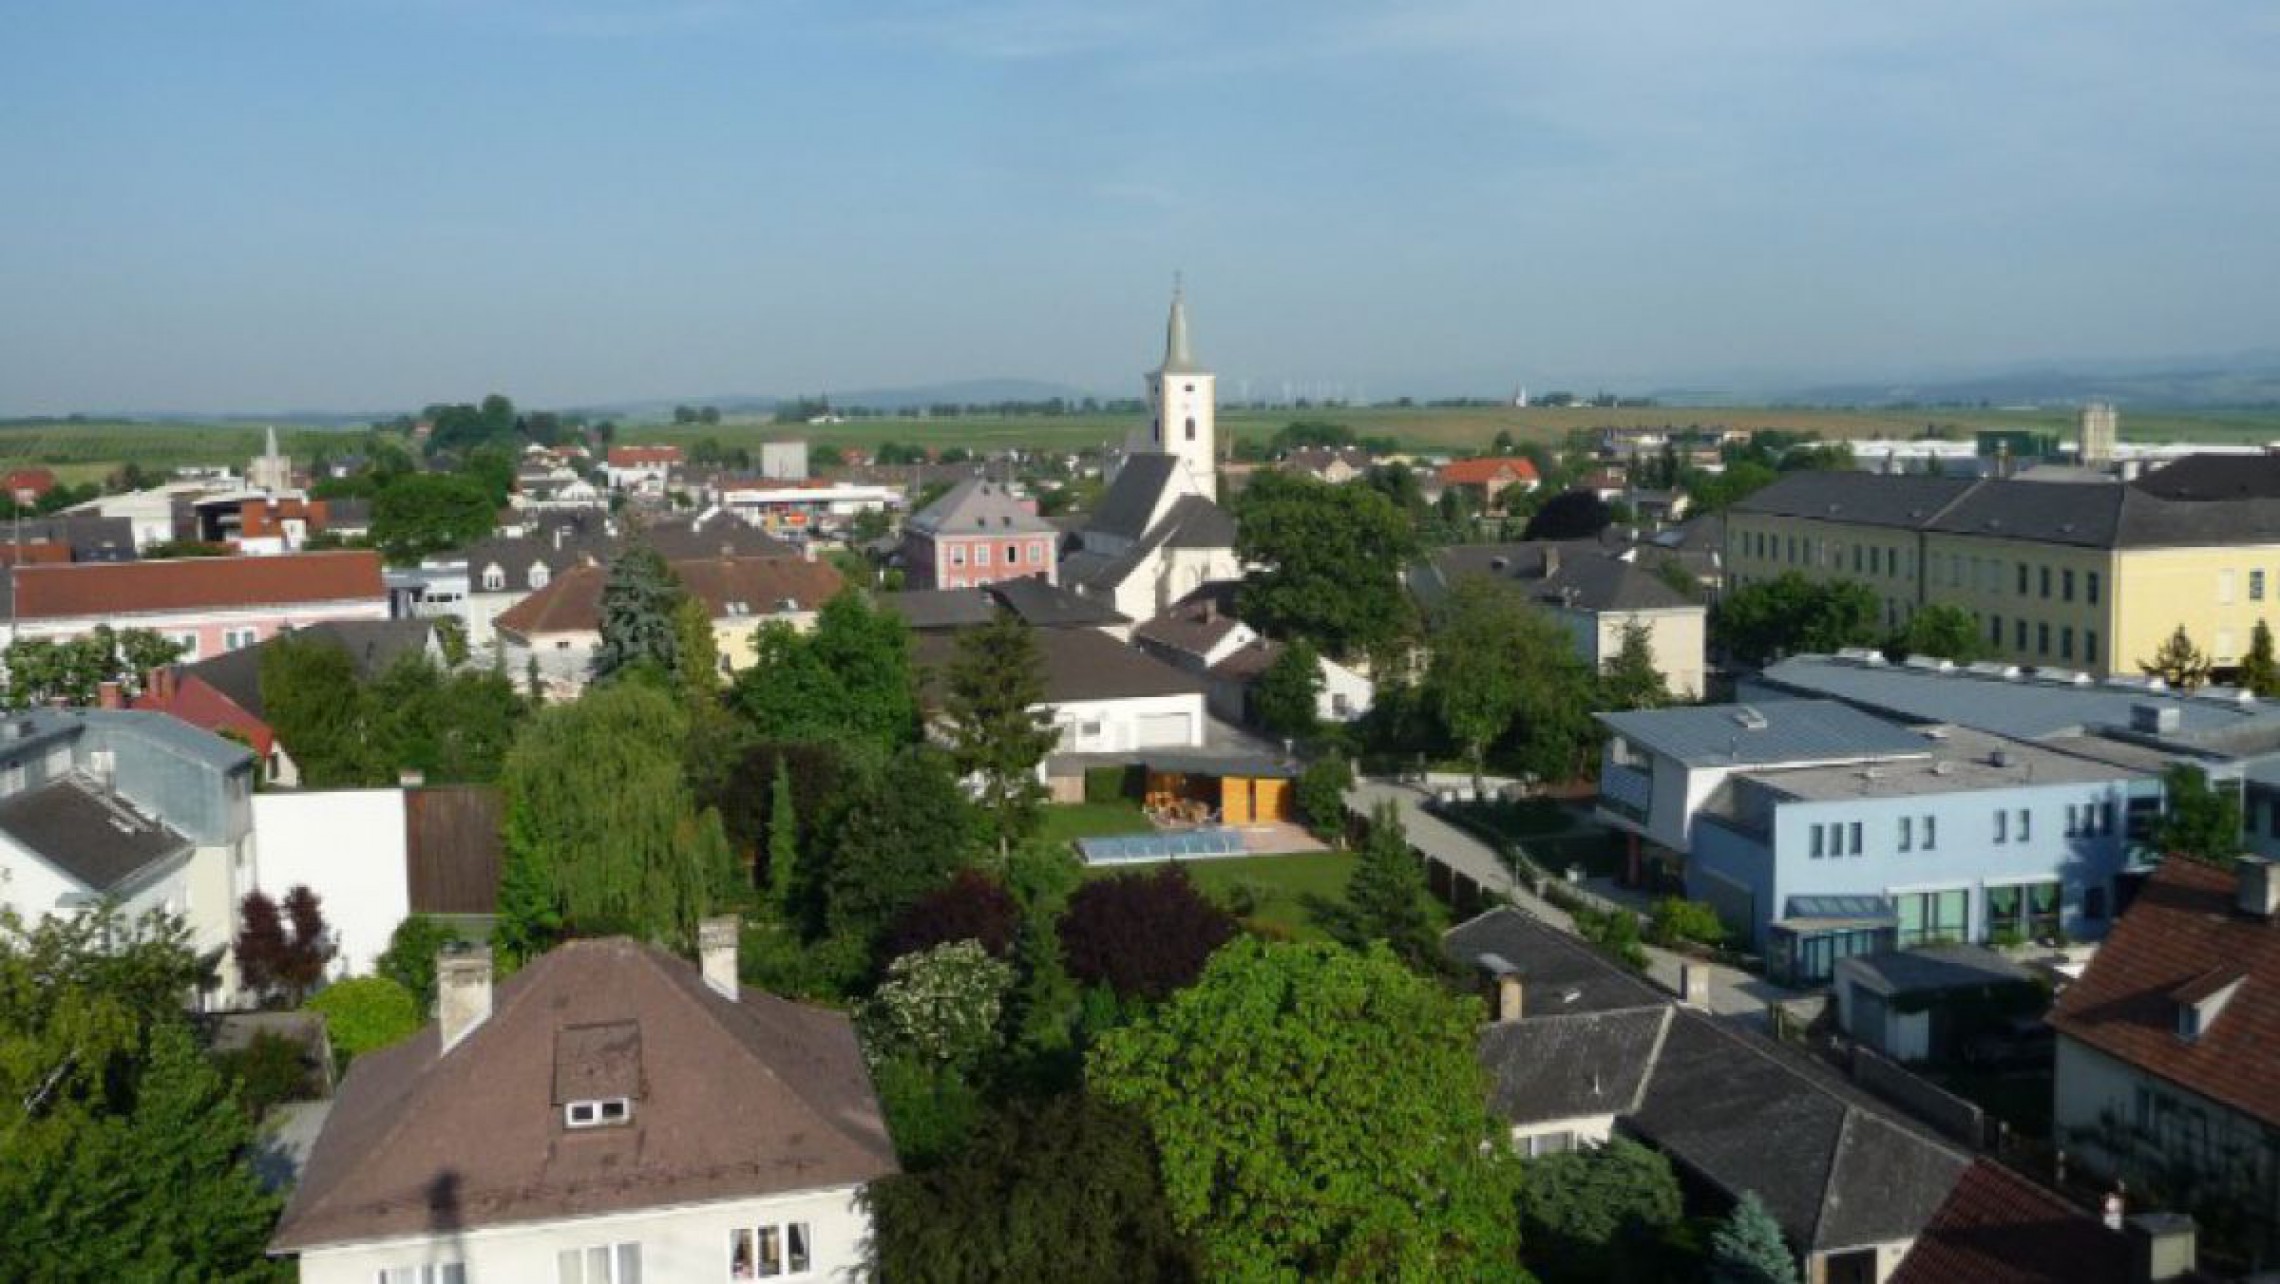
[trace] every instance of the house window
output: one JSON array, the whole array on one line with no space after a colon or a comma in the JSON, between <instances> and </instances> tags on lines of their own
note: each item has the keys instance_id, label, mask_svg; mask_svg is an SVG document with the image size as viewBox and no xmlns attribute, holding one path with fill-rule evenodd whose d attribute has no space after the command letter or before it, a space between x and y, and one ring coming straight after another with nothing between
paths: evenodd
<instances>
[{"instance_id":1,"label":"house window","mask_svg":"<svg viewBox=\"0 0 2280 1284\"><path fill-rule=\"evenodd\" d=\"M2039 623L2037 627L2037 655L2048 655L2050 651L2050 626L2046 623Z\"/></svg>"},{"instance_id":2,"label":"house window","mask_svg":"<svg viewBox=\"0 0 2280 1284\"><path fill-rule=\"evenodd\" d=\"M2100 573L2096 571L2085 572L2086 601L2092 605L2098 605L2100 596Z\"/></svg>"},{"instance_id":3,"label":"house window","mask_svg":"<svg viewBox=\"0 0 2280 1284\"><path fill-rule=\"evenodd\" d=\"M1018 565L1021 559L1021 547L1016 544L1008 544L1005 549L1004 564L1009 567Z\"/></svg>"},{"instance_id":4,"label":"house window","mask_svg":"<svg viewBox=\"0 0 2280 1284\"><path fill-rule=\"evenodd\" d=\"M2014 625L2014 649L2021 652L2025 651L2027 647L2027 630L2028 626L2026 620L2015 620Z\"/></svg>"},{"instance_id":5,"label":"house window","mask_svg":"<svg viewBox=\"0 0 2280 1284\"><path fill-rule=\"evenodd\" d=\"M768 1279L805 1275L813 1266L810 1225L806 1221L735 1228L730 1233L730 1278L736 1280Z\"/></svg>"},{"instance_id":6,"label":"house window","mask_svg":"<svg viewBox=\"0 0 2280 1284\"><path fill-rule=\"evenodd\" d=\"M1031 543L1028 548L1028 562L1033 565L1041 565L1044 560L1044 545L1040 543Z\"/></svg>"},{"instance_id":7,"label":"house window","mask_svg":"<svg viewBox=\"0 0 2280 1284\"><path fill-rule=\"evenodd\" d=\"M376 1284L466 1284L466 1268L462 1262L383 1268L378 1271Z\"/></svg>"},{"instance_id":8,"label":"house window","mask_svg":"<svg viewBox=\"0 0 2280 1284\"><path fill-rule=\"evenodd\" d=\"M1897 944L1902 948L1963 940L1968 928L1967 922L1969 893L1963 889L1902 895L1897 898L1899 925Z\"/></svg>"},{"instance_id":9,"label":"house window","mask_svg":"<svg viewBox=\"0 0 2280 1284\"><path fill-rule=\"evenodd\" d=\"M2075 572L2071 569L2062 571L2062 597L2064 601L2073 602L2075 595Z\"/></svg>"},{"instance_id":10,"label":"house window","mask_svg":"<svg viewBox=\"0 0 2280 1284\"><path fill-rule=\"evenodd\" d=\"M2235 600L2236 574L2233 570L2227 569L2219 571L2217 599L2220 604L2230 604Z\"/></svg>"},{"instance_id":11,"label":"house window","mask_svg":"<svg viewBox=\"0 0 2280 1284\"><path fill-rule=\"evenodd\" d=\"M1863 852L1863 822L1851 822L1849 829L1850 850L1849 854L1858 856Z\"/></svg>"},{"instance_id":12,"label":"house window","mask_svg":"<svg viewBox=\"0 0 2280 1284\"><path fill-rule=\"evenodd\" d=\"M180 651L180 661L187 662L199 659L199 634L186 632L167 635L169 641L173 642Z\"/></svg>"},{"instance_id":13,"label":"house window","mask_svg":"<svg viewBox=\"0 0 2280 1284\"><path fill-rule=\"evenodd\" d=\"M1572 1131L1560 1131L1529 1136L1523 1141L1526 1157L1535 1158L1545 1155L1570 1152L1576 1149L1575 1137Z\"/></svg>"},{"instance_id":14,"label":"house window","mask_svg":"<svg viewBox=\"0 0 2280 1284\"><path fill-rule=\"evenodd\" d=\"M2016 885L1990 887L1987 891L1988 933L1991 939L2007 937L2020 940L2037 940L2057 937L2059 931L2061 894L2059 882L2050 881Z\"/></svg>"},{"instance_id":15,"label":"house window","mask_svg":"<svg viewBox=\"0 0 2280 1284\"><path fill-rule=\"evenodd\" d=\"M2250 601L2263 601L2265 594L2265 572L2261 569L2255 569L2248 572L2248 595Z\"/></svg>"},{"instance_id":16,"label":"house window","mask_svg":"<svg viewBox=\"0 0 2280 1284\"><path fill-rule=\"evenodd\" d=\"M1898 851L1907 852L1913 850L1913 817L1902 817L1899 822Z\"/></svg>"},{"instance_id":17,"label":"house window","mask_svg":"<svg viewBox=\"0 0 2280 1284\"><path fill-rule=\"evenodd\" d=\"M1348 695L1342 692L1336 692L1331 695L1333 717L1343 720L1351 715L1351 704Z\"/></svg>"},{"instance_id":18,"label":"house window","mask_svg":"<svg viewBox=\"0 0 2280 1284\"><path fill-rule=\"evenodd\" d=\"M2031 811L2022 808L2017 811L2017 837L2021 843L2031 840Z\"/></svg>"},{"instance_id":19,"label":"house window","mask_svg":"<svg viewBox=\"0 0 2280 1284\"><path fill-rule=\"evenodd\" d=\"M2095 631L2086 629L2083 635L2083 658L2085 663L2092 664L2098 663L2098 636Z\"/></svg>"},{"instance_id":20,"label":"house window","mask_svg":"<svg viewBox=\"0 0 2280 1284\"><path fill-rule=\"evenodd\" d=\"M575 1129L591 1128L624 1123L630 1119L630 1099L615 1098L569 1102L563 1107L566 1126Z\"/></svg>"},{"instance_id":21,"label":"house window","mask_svg":"<svg viewBox=\"0 0 2280 1284\"><path fill-rule=\"evenodd\" d=\"M550 581L550 569L542 563L532 565L527 577L530 588L534 591L545 587Z\"/></svg>"},{"instance_id":22,"label":"house window","mask_svg":"<svg viewBox=\"0 0 2280 1284\"><path fill-rule=\"evenodd\" d=\"M1826 846L1825 827L1819 824L1811 825L1810 858L1821 858L1827 855Z\"/></svg>"},{"instance_id":23,"label":"house window","mask_svg":"<svg viewBox=\"0 0 2280 1284\"><path fill-rule=\"evenodd\" d=\"M557 1284L642 1284L642 1245L636 1242L600 1245L559 1251L557 1258Z\"/></svg>"},{"instance_id":24,"label":"house window","mask_svg":"<svg viewBox=\"0 0 2280 1284\"><path fill-rule=\"evenodd\" d=\"M953 544L950 549L950 557L951 565L963 567L966 563L966 552L964 546L960 544Z\"/></svg>"},{"instance_id":25,"label":"house window","mask_svg":"<svg viewBox=\"0 0 2280 1284\"><path fill-rule=\"evenodd\" d=\"M2029 588L2029 568L2025 562L2017 563L2017 594L2022 598L2028 595Z\"/></svg>"},{"instance_id":26,"label":"house window","mask_svg":"<svg viewBox=\"0 0 2280 1284\"><path fill-rule=\"evenodd\" d=\"M503 569L496 565L490 565L485 568L481 579L483 590L491 592L503 591L507 585Z\"/></svg>"},{"instance_id":27,"label":"house window","mask_svg":"<svg viewBox=\"0 0 2280 1284\"><path fill-rule=\"evenodd\" d=\"M2040 596L2047 600L2051 595L2052 579L2051 568L2044 566L2039 569Z\"/></svg>"},{"instance_id":28,"label":"house window","mask_svg":"<svg viewBox=\"0 0 2280 1284\"><path fill-rule=\"evenodd\" d=\"M1922 834L1922 848L1926 851L1936 850L1936 817L1928 815L1923 817Z\"/></svg>"},{"instance_id":29,"label":"house window","mask_svg":"<svg viewBox=\"0 0 2280 1284\"><path fill-rule=\"evenodd\" d=\"M1197 424L1195 417L1188 417L1185 422L1185 432L1186 440L1191 441L1196 440Z\"/></svg>"},{"instance_id":30,"label":"house window","mask_svg":"<svg viewBox=\"0 0 2280 1284\"><path fill-rule=\"evenodd\" d=\"M234 651L254 645L258 639L258 632L250 627L240 629L226 629L223 634L225 650Z\"/></svg>"},{"instance_id":31,"label":"house window","mask_svg":"<svg viewBox=\"0 0 2280 1284\"><path fill-rule=\"evenodd\" d=\"M2060 658L2068 660L2073 659L2074 643L2074 630L2072 626L2062 626L2060 633Z\"/></svg>"},{"instance_id":32,"label":"house window","mask_svg":"<svg viewBox=\"0 0 2280 1284\"><path fill-rule=\"evenodd\" d=\"M2008 842L2008 826L2009 812L1999 809L1994 814L1994 842L1999 844Z\"/></svg>"},{"instance_id":33,"label":"house window","mask_svg":"<svg viewBox=\"0 0 2280 1284\"><path fill-rule=\"evenodd\" d=\"M2003 632L2003 620L1999 615L1990 615L1988 619L1990 645L2000 648L2002 642Z\"/></svg>"},{"instance_id":34,"label":"house window","mask_svg":"<svg viewBox=\"0 0 2280 1284\"><path fill-rule=\"evenodd\" d=\"M979 567L985 567L991 565L991 547L985 543L977 543L974 549L974 564Z\"/></svg>"}]
</instances>

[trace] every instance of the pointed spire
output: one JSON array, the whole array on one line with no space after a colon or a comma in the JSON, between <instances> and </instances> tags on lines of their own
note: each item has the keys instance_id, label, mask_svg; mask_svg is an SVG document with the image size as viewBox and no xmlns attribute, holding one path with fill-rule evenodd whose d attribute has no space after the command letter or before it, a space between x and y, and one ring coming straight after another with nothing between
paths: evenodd
<instances>
[{"instance_id":1,"label":"pointed spire","mask_svg":"<svg viewBox=\"0 0 2280 1284\"><path fill-rule=\"evenodd\" d=\"M274 459L280 454L276 432L274 424L267 427L266 448L266 458Z\"/></svg>"},{"instance_id":2,"label":"pointed spire","mask_svg":"<svg viewBox=\"0 0 2280 1284\"><path fill-rule=\"evenodd\" d=\"M1175 273L1175 287L1167 327L1166 355L1161 370L1165 373L1192 373L1200 370L1194 360L1190 345L1184 299L1184 286L1179 276Z\"/></svg>"}]
</instances>

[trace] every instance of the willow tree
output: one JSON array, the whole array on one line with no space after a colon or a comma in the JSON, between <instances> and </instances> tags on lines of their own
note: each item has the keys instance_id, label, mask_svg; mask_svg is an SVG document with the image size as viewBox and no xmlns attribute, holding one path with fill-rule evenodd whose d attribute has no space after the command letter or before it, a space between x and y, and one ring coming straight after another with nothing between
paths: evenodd
<instances>
[{"instance_id":1,"label":"willow tree","mask_svg":"<svg viewBox=\"0 0 2280 1284\"><path fill-rule=\"evenodd\" d=\"M698 808L681 770L688 715L669 693L639 682L599 686L574 703L548 708L527 724L509 756L501 782L506 801L507 867L501 893L501 945L511 955L527 958L562 936L626 932L648 939L684 941L693 937L696 923L726 896L733 882L732 857L716 811Z\"/></svg>"}]
</instances>

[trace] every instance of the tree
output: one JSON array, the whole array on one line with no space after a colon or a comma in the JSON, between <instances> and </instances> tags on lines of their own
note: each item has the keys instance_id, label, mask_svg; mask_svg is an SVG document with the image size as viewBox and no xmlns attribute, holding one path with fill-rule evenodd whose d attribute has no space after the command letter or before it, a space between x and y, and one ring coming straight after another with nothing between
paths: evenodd
<instances>
[{"instance_id":1,"label":"tree","mask_svg":"<svg viewBox=\"0 0 2280 1284\"><path fill-rule=\"evenodd\" d=\"M257 681L266 721L291 755L302 785L311 788L355 787L378 783L392 772L372 734L371 712L348 651L330 639L288 633L272 640L261 649Z\"/></svg>"},{"instance_id":2,"label":"tree","mask_svg":"<svg viewBox=\"0 0 2280 1284\"><path fill-rule=\"evenodd\" d=\"M1784 654L1831 653L1843 648L1872 646L1880 639L1878 598L1867 585L1851 580L1812 581L1794 570L1770 580L1749 584L1729 591L1719 604L1713 619L1713 630L1730 654L1741 663L1760 666Z\"/></svg>"},{"instance_id":3,"label":"tree","mask_svg":"<svg viewBox=\"0 0 2280 1284\"><path fill-rule=\"evenodd\" d=\"M926 748L914 748L863 774L849 791L830 846L832 854L826 877L826 924L832 934L860 944L860 952L868 958L876 934L902 910L974 860L984 840L984 825L953 774L945 754Z\"/></svg>"},{"instance_id":4,"label":"tree","mask_svg":"<svg viewBox=\"0 0 2280 1284\"><path fill-rule=\"evenodd\" d=\"M783 922L795 921L795 898L800 846L798 814L794 803L789 766L779 757L771 784L767 828L767 884L770 904Z\"/></svg>"},{"instance_id":5,"label":"tree","mask_svg":"<svg viewBox=\"0 0 2280 1284\"><path fill-rule=\"evenodd\" d=\"M1327 945L1269 945L1245 939L1219 953L1197 983L1133 1024L1104 1034L1088 1058L1088 1084L1102 1099L1136 1109L1155 1142L1174 1222L1200 1245L1208 1272L1251 1278L1359 1278L1423 1281L1515 1274L1514 1161L1487 1112L1485 1074L1475 1056L1478 1001L1453 998L1379 947L1362 954Z\"/></svg>"},{"instance_id":6,"label":"tree","mask_svg":"<svg viewBox=\"0 0 2280 1284\"><path fill-rule=\"evenodd\" d=\"M328 1035L343 1064L354 1057L395 1043L419 1031L423 1021L411 991L385 975L348 978L325 988L308 1001L307 1009L324 1016Z\"/></svg>"},{"instance_id":7,"label":"tree","mask_svg":"<svg viewBox=\"0 0 2280 1284\"><path fill-rule=\"evenodd\" d=\"M240 905L241 928L231 947L244 988L289 1007L296 1005L318 983L335 952L321 914L317 896L304 885L290 888L281 914L279 904L259 890L248 893Z\"/></svg>"},{"instance_id":8,"label":"tree","mask_svg":"<svg viewBox=\"0 0 2280 1284\"><path fill-rule=\"evenodd\" d=\"M1023 918L1021 906L1004 886L977 869L959 869L948 883L920 897L896 916L883 933L879 950L881 960L886 962L952 942L972 939L994 957L1005 958L1012 949Z\"/></svg>"},{"instance_id":9,"label":"tree","mask_svg":"<svg viewBox=\"0 0 2280 1284\"><path fill-rule=\"evenodd\" d=\"M688 729L685 714L669 694L641 683L617 683L595 688L574 704L551 706L525 725L501 773L508 867L502 881L500 945L512 959L543 951L559 933L593 935L626 932L647 939L686 943L735 880L717 812L699 812L681 771L680 747Z\"/></svg>"},{"instance_id":10,"label":"tree","mask_svg":"<svg viewBox=\"0 0 2280 1284\"><path fill-rule=\"evenodd\" d=\"M1660 1154L1620 1135L1601 1145L1527 1159L1520 1167L1520 1205L1523 1240L1530 1265L1550 1284L1597 1284L1611 1280L1648 1281L1672 1276L1657 1270L1650 1247L1661 1232L1679 1223L1683 1216L1683 1193L1670 1162Z\"/></svg>"},{"instance_id":11,"label":"tree","mask_svg":"<svg viewBox=\"0 0 2280 1284\"><path fill-rule=\"evenodd\" d=\"M1318 702L1325 683L1319 653L1304 637L1293 639L1268 666L1251 691L1252 709L1260 724L1273 736L1290 739L1306 739L1316 731Z\"/></svg>"},{"instance_id":12,"label":"tree","mask_svg":"<svg viewBox=\"0 0 2280 1284\"><path fill-rule=\"evenodd\" d=\"M1634 619L1620 625L1621 641L1617 653L1607 661L1598 679L1599 698L1596 706L1603 710L1620 711L1662 708L1674 702L1664 676L1655 666L1651 633L1645 625Z\"/></svg>"},{"instance_id":13,"label":"tree","mask_svg":"<svg viewBox=\"0 0 2280 1284\"><path fill-rule=\"evenodd\" d=\"M1529 520L1521 536L1524 541L1594 539L1612 523L1613 516L1608 504L1594 490L1568 490L1546 500Z\"/></svg>"},{"instance_id":14,"label":"tree","mask_svg":"<svg viewBox=\"0 0 2280 1284\"><path fill-rule=\"evenodd\" d=\"M1715 1284L1798 1284L1795 1260L1782 1237L1780 1228L1756 1192L1746 1192L1712 1237L1710 1279Z\"/></svg>"},{"instance_id":15,"label":"tree","mask_svg":"<svg viewBox=\"0 0 2280 1284\"><path fill-rule=\"evenodd\" d=\"M1477 576L1459 582L1431 634L1431 655L1424 683L1425 700L1444 729L1463 748L1472 766L1476 795L1484 790L1485 758L1490 747L1508 731L1522 704L1522 675L1509 645L1523 630L1524 603L1502 586Z\"/></svg>"},{"instance_id":16,"label":"tree","mask_svg":"<svg viewBox=\"0 0 2280 1284\"><path fill-rule=\"evenodd\" d=\"M1060 739L1043 707L1045 695L1042 661L1032 626L1010 611L997 610L987 625L960 634L945 679L945 708L952 759L961 776L977 784L979 805L988 817L1001 853L1034 830L1044 792L1037 768Z\"/></svg>"},{"instance_id":17,"label":"tree","mask_svg":"<svg viewBox=\"0 0 2280 1284\"><path fill-rule=\"evenodd\" d=\"M0 1243L0 1278L270 1280L279 1274L264 1254L280 1202L264 1192L249 1163L257 1139L251 1118L199 1051L183 1017L183 1000L207 975L179 919L153 914L132 921L105 906L69 919L49 917L29 926L12 911L0 910L0 1101L7 1101L9 1122L0 1132Z\"/></svg>"},{"instance_id":18,"label":"tree","mask_svg":"<svg viewBox=\"0 0 2280 1284\"><path fill-rule=\"evenodd\" d=\"M395 478L379 489L372 502L371 539L391 563L409 564L431 554L466 545L489 534L495 523L498 505L479 479L442 473L411 473Z\"/></svg>"},{"instance_id":19,"label":"tree","mask_svg":"<svg viewBox=\"0 0 2280 1284\"><path fill-rule=\"evenodd\" d=\"M1386 649L1411 630L1411 608L1401 581L1402 568L1417 549L1416 536L1406 515L1379 491L1367 487L1331 485L1293 474L1268 472L1256 474L1238 502L1237 557L1257 569L1247 574L1239 595L1239 614L1272 637L1311 637L1332 655L1347 658Z\"/></svg>"},{"instance_id":20,"label":"tree","mask_svg":"<svg viewBox=\"0 0 2280 1284\"><path fill-rule=\"evenodd\" d=\"M903 1059L940 1071L970 1072L1001 1045L1000 1018L1015 975L1010 965L990 955L977 940L947 942L894 960L862 1018L865 1048L873 1060Z\"/></svg>"},{"instance_id":21,"label":"tree","mask_svg":"<svg viewBox=\"0 0 2280 1284\"><path fill-rule=\"evenodd\" d=\"M1316 837L1342 844L1346 823L1345 793L1353 786L1352 765L1343 755L1332 753L1309 764L1300 776L1294 789L1294 801L1299 817Z\"/></svg>"},{"instance_id":22,"label":"tree","mask_svg":"<svg viewBox=\"0 0 2280 1284\"><path fill-rule=\"evenodd\" d=\"M2221 789L2214 786L2206 770L2193 764L2177 762L2166 766L2163 777L2166 807L2153 836L2155 846L2164 853L2227 869L2235 867L2242 848L2242 811L2237 784Z\"/></svg>"},{"instance_id":23,"label":"tree","mask_svg":"<svg viewBox=\"0 0 2280 1284\"><path fill-rule=\"evenodd\" d=\"M2238 684L2260 698L2269 698L2280 694L2280 659L2276 659L2272 628L2260 618L2252 628L2250 646L2240 665Z\"/></svg>"},{"instance_id":24,"label":"tree","mask_svg":"<svg viewBox=\"0 0 2280 1284\"><path fill-rule=\"evenodd\" d=\"M1119 997L1159 1000L1196 980L1213 954L1240 932L1232 916L1200 894L1181 866L1168 863L1149 873L1122 874L1085 883L1073 894L1057 928L1069 974L1084 984L1107 984Z\"/></svg>"},{"instance_id":25,"label":"tree","mask_svg":"<svg viewBox=\"0 0 2280 1284\"><path fill-rule=\"evenodd\" d=\"M2143 674L2160 677L2170 687L2180 691L2191 692L2206 684L2212 667L2208 656L2192 642L2184 625L2180 623L2173 633L2160 647L2150 661L2141 661L2138 666Z\"/></svg>"},{"instance_id":26,"label":"tree","mask_svg":"<svg viewBox=\"0 0 2280 1284\"><path fill-rule=\"evenodd\" d=\"M404 919L392 933L388 948L375 962L375 974L394 981L411 995L417 1013L432 1012L435 1004L437 959L444 949L464 939L459 930L440 919L425 914L413 914Z\"/></svg>"},{"instance_id":27,"label":"tree","mask_svg":"<svg viewBox=\"0 0 2280 1284\"><path fill-rule=\"evenodd\" d=\"M897 613L875 607L861 592L842 592L824 604L813 631L803 635L777 623L763 626L755 641L756 663L736 673L730 703L764 740L869 745L889 749L912 742L918 734L918 709L907 625Z\"/></svg>"},{"instance_id":28,"label":"tree","mask_svg":"<svg viewBox=\"0 0 2280 1284\"><path fill-rule=\"evenodd\" d=\"M1964 664L1984 658L1990 651L1973 614L1965 608L1947 603L1933 603L1921 607L1886 645L1886 652L1897 659L1912 656L1933 657Z\"/></svg>"},{"instance_id":29,"label":"tree","mask_svg":"<svg viewBox=\"0 0 2280 1284\"><path fill-rule=\"evenodd\" d=\"M863 1196L873 1220L869 1268L880 1279L921 1279L943 1284L1057 1284L1072 1280L1118 1280L1141 1284L1183 1284L1198 1277L1193 1249L1174 1227L1145 1125L1133 1112L1071 1092L1040 1102L1017 1101L982 1121L965 1149L935 1171L894 1176L866 1186Z\"/></svg>"},{"instance_id":30,"label":"tree","mask_svg":"<svg viewBox=\"0 0 2280 1284\"><path fill-rule=\"evenodd\" d=\"M1356 865L1344 889L1343 903L1321 906L1331 936L1357 950L1381 941L1411 969L1430 973L1440 968L1439 934L1442 926L1432 904L1423 864L1411 850L1397 808L1390 802L1375 806Z\"/></svg>"},{"instance_id":31,"label":"tree","mask_svg":"<svg viewBox=\"0 0 2280 1284\"><path fill-rule=\"evenodd\" d=\"M680 647L674 616L683 594L667 563L655 549L640 543L621 552L610 566L601 594L600 640L591 660L592 675L597 682L636 666L646 666L667 678L680 672Z\"/></svg>"},{"instance_id":32,"label":"tree","mask_svg":"<svg viewBox=\"0 0 2280 1284\"><path fill-rule=\"evenodd\" d=\"M709 609L702 599L683 593L675 606L672 618L675 641L675 675L684 703L695 717L720 707L721 673L718 646Z\"/></svg>"}]
</instances>

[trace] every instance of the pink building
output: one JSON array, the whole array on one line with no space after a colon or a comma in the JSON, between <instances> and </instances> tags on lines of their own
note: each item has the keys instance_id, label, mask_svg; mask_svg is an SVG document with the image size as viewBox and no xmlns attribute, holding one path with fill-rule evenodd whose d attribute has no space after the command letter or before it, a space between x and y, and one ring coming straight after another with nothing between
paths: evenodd
<instances>
[{"instance_id":1,"label":"pink building","mask_svg":"<svg viewBox=\"0 0 2280 1284\"><path fill-rule=\"evenodd\" d=\"M186 662L253 645L285 628L339 620L386 620L390 611L378 553L360 550L259 557L204 558L20 566L8 570L4 581L13 598L8 637L68 639L91 632L98 624L151 630L187 646Z\"/></svg>"},{"instance_id":2,"label":"pink building","mask_svg":"<svg viewBox=\"0 0 2280 1284\"><path fill-rule=\"evenodd\" d=\"M907 588L914 590L970 588L1031 575L1058 584L1057 529L1037 515L1034 502L1015 494L1005 484L977 477L964 480L906 523L901 550Z\"/></svg>"}]
</instances>

